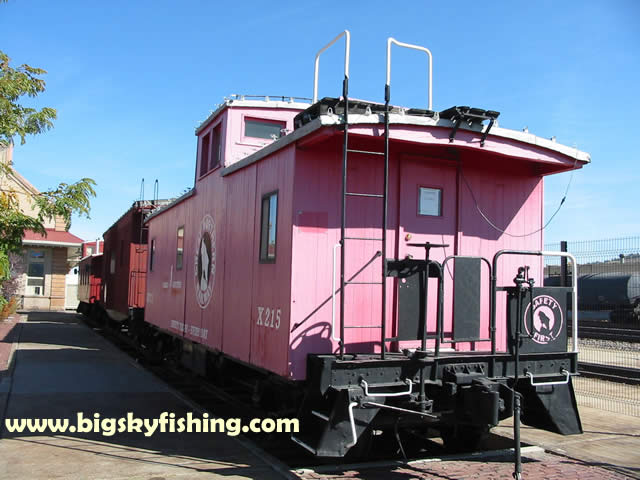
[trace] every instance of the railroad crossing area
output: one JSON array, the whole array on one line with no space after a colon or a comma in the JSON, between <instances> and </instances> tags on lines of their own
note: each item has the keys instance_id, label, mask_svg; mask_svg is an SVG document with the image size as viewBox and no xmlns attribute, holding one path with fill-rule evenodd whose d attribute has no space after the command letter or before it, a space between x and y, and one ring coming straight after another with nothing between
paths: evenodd
<instances>
[{"instance_id":1,"label":"railroad crossing area","mask_svg":"<svg viewBox=\"0 0 640 480\"><path fill-rule=\"evenodd\" d=\"M308 468L290 467L283 461L266 454L244 436L233 437L222 433L156 433L148 437L141 433L117 433L108 437L98 433L8 432L4 419L48 418L75 419L79 411L88 418L97 413L102 418L121 418L130 413L138 418L158 418L162 412L173 412L178 417L190 413L201 415L200 407L176 392L70 313L32 312L0 324L0 414L2 421L0 440L0 477L4 479L30 478L160 479L222 478L237 479L381 479L402 480L436 478L445 479L510 479L513 471L509 422L501 424L484 446L486 451L454 457L441 451L433 458L410 461L392 460L364 464L320 465L310 456ZM640 478L640 418L608 412L593 408L581 408L584 434L566 437L523 427L523 478L604 479Z\"/></svg>"}]
</instances>

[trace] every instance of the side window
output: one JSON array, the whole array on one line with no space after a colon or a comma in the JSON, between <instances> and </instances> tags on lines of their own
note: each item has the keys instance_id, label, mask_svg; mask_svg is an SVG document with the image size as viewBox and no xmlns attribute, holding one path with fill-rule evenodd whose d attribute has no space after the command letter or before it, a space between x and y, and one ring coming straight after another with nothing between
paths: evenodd
<instances>
[{"instance_id":1,"label":"side window","mask_svg":"<svg viewBox=\"0 0 640 480\"><path fill-rule=\"evenodd\" d=\"M221 163L222 157L222 148L221 123L220 123L203 136L201 141L199 157L199 176L202 177Z\"/></svg>"},{"instance_id":2,"label":"side window","mask_svg":"<svg viewBox=\"0 0 640 480\"><path fill-rule=\"evenodd\" d=\"M277 226L277 201L278 191L264 195L262 198L261 219L260 254L260 262L267 263L271 263L275 262L276 256Z\"/></svg>"},{"instance_id":3,"label":"side window","mask_svg":"<svg viewBox=\"0 0 640 480\"><path fill-rule=\"evenodd\" d=\"M110 253L110 274L115 274L116 268L116 253L115 251Z\"/></svg>"},{"instance_id":4,"label":"side window","mask_svg":"<svg viewBox=\"0 0 640 480\"><path fill-rule=\"evenodd\" d=\"M211 151L209 169L210 170L216 167L221 164L222 157L221 130L221 124L218 124L212 131Z\"/></svg>"},{"instance_id":5,"label":"side window","mask_svg":"<svg viewBox=\"0 0 640 480\"><path fill-rule=\"evenodd\" d=\"M150 251L149 270L149 271L153 271L154 258L155 252L156 240L152 238L151 242Z\"/></svg>"},{"instance_id":6,"label":"side window","mask_svg":"<svg viewBox=\"0 0 640 480\"><path fill-rule=\"evenodd\" d=\"M210 140L211 134L207 133L203 138L201 143L200 158L199 160L200 164L200 177L206 174L208 170L209 162L210 144Z\"/></svg>"},{"instance_id":7,"label":"side window","mask_svg":"<svg viewBox=\"0 0 640 480\"><path fill-rule=\"evenodd\" d=\"M182 226L177 228L177 240L176 263L176 270L181 270L183 267L184 245L184 226Z\"/></svg>"},{"instance_id":8,"label":"side window","mask_svg":"<svg viewBox=\"0 0 640 480\"><path fill-rule=\"evenodd\" d=\"M282 129L286 128L286 122L253 118L245 118L245 126L244 136L248 137L273 140L280 138Z\"/></svg>"}]
</instances>

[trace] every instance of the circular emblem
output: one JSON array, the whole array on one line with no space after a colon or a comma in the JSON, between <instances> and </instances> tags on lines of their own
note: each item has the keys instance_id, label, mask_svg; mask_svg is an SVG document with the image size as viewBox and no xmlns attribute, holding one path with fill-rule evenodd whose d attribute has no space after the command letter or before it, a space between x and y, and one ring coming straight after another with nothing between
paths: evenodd
<instances>
[{"instance_id":1,"label":"circular emblem","mask_svg":"<svg viewBox=\"0 0 640 480\"><path fill-rule=\"evenodd\" d=\"M525 311L523 320L527 334L530 335L532 340L539 344L544 345L548 344L556 340L562 331L563 323L563 312L558 303L553 297L546 295L541 295L533 298L533 331L530 331L531 326L530 313L531 304L528 305Z\"/></svg>"},{"instance_id":2,"label":"circular emblem","mask_svg":"<svg viewBox=\"0 0 640 480\"><path fill-rule=\"evenodd\" d=\"M216 268L215 222L210 215L205 215L201 222L199 231L196 240L194 260L194 268L196 300L199 306L203 309L207 307L210 301L214 284Z\"/></svg>"}]
</instances>

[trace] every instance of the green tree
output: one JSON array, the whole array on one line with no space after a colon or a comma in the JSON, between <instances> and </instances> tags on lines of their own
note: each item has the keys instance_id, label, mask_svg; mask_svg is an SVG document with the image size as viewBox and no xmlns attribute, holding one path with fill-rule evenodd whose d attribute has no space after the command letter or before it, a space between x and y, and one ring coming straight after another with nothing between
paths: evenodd
<instances>
[{"instance_id":1,"label":"green tree","mask_svg":"<svg viewBox=\"0 0 640 480\"><path fill-rule=\"evenodd\" d=\"M51 128L57 115L56 109L45 107L40 110L23 106L18 103L22 96L35 97L45 90L45 82L40 76L46 74L45 70L34 68L24 64L17 68L10 67L10 59L4 52L0 51L0 146L6 146L13 141L14 136L19 136L23 145L27 135L39 134Z\"/></svg>"},{"instance_id":2,"label":"green tree","mask_svg":"<svg viewBox=\"0 0 640 480\"><path fill-rule=\"evenodd\" d=\"M71 223L71 216L75 213L88 218L90 211L90 199L95 196L95 182L90 178L84 178L72 184L60 183L57 187L41 193L33 197L33 202L38 212L36 219L26 215L20 210L17 193L9 190L0 191L0 281L8 279L8 253L19 252L22 246L22 239L27 229L45 235L44 221L60 215L64 218L68 229ZM51 128L56 117L56 110L48 107L37 109L25 106L20 103L24 97L35 97L45 90L45 81L41 78L47 71L24 64L16 68L10 66L10 58L0 50L0 149L10 146L17 136L23 145L28 135L39 134ZM8 177L12 171L11 165L0 165L0 176Z\"/></svg>"}]
</instances>

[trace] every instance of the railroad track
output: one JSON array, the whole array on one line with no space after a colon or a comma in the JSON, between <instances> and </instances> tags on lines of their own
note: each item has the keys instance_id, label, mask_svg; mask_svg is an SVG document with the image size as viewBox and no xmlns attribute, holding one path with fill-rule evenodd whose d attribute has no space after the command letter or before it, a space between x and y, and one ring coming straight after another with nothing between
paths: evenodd
<instances>
[{"instance_id":1,"label":"railroad track","mask_svg":"<svg viewBox=\"0 0 640 480\"><path fill-rule=\"evenodd\" d=\"M634 385L640 385L640 369L610 365L589 363L587 362L578 362L578 369L580 374L586 377L593 378Z\"/></svg>"},{"instance_id":2,"label":"railroad track","mask_svg":"<svg viewBox=\"0 0 640 480\"><path fill-rule=\"evenodd\" d=\"M622 328L606 326L607 327L600 326L582 325L579 327L578 334L579 338L584 338L614 341L620 341L632 343L640 343L640 330L631 328ZM569 336L572 333L569 327Z\"/></svg>"}]
</instances>

